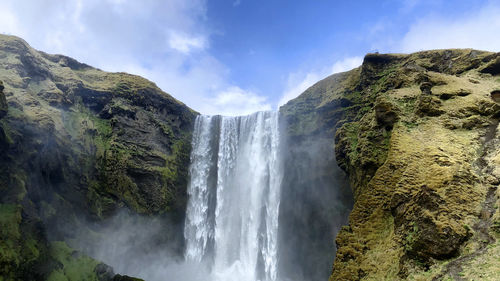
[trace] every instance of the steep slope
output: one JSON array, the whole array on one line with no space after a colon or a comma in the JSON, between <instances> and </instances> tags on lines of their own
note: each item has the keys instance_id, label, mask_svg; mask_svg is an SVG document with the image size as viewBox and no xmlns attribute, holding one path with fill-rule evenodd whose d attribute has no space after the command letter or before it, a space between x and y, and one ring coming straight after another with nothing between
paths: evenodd
<instances>
[{"instance_id":1,"label":"steep slope","mask_svg":"<svg viewBox=\"0 0 500 281\"><path fill-rule=\"evenodd\" d=\"M27 280L44 279L65 280L61 275L73 280L89 280L109 277L109 269L91 260L74 265L90 275L86 277L75 271L67 270L65 262L78 257L66 246L51 241L72 239L75 227L84 228L87 222L98 221L124 209L134 213L159 216L182 226L186 200L187 169L189 162L191 132L196 113L158 88L155 84L140 77L123 73L107 73L61 55L50 55L35 50L18 37L0 35L0 79L3 83L0 99L0 223L0 275L6 280ZM182 248L182 229L166 231L161 239L177 241Z\"/></svg>"},{"instance_id":2,"label":"steep slope","mask_svg":"<svg viewBox=\"0 0 500 281\"><path fill-rule=\"evenodd\" d=\"M392 54L368 54L361 67L348 72L333 75L319 82L280 109L285 117L289 134L298 139L323 132L335 137L335 151L338 164L348 174L355 201L348 225L341 230L336 239L337 252L330 280L439 280L450 277L460 280L469 274L477 277L480 271L485 280L493 280L498 274L497 259L490 255L498 252L500 245L496 240L499 236L498 186L500 182L500 133L498 127L500 115L500 54L471 50L437 50L406 55ZM483 271L475 267L482 262Z\"/></svg>"}]
</instances>

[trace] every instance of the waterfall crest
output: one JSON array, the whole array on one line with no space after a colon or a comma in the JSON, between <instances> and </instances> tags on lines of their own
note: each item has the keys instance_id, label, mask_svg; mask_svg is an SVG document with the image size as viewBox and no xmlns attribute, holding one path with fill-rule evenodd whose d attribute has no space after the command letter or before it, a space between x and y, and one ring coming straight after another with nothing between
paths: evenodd
<instances>
[{"instance_id":1,"label":"waterfall crest","mask_svg":"<svg viewBox=\"0 0 500 281\"><path fill-rule=\"evenodd\" d=\"M189 198L184 233L186 240L186 259L195 262L206 262L210 264L213 277L216 281L236 280L251 281L275 281L277 277L277 255L278 217L280 201L280 191L283 174L283 165L280 151L279 116L278 112L258 112L248 116L232 117L210 116L197 116L193 138L193 150L191 154L190 181L188 188Z\"/></svg>"}]
</instances>

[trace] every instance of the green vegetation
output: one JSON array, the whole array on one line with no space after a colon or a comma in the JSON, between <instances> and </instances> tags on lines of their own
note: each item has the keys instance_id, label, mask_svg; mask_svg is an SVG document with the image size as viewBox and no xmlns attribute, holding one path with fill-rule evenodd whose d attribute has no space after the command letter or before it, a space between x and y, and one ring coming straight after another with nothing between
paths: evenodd
<instances>
[{"instance_id":1,"label":"green vegetation","mask_svg":"<svg viewBox=\"0 0 500 281\"><path fill-rule=\"evenodd\" d=\"M59 264L59 268L50 273L47 279L49 281L99 281L94 268L100 263L68 247L65 242L52 242L50 246L50 256Z\"/></svg>"},{"instance_id":2,"label":"green vegetation","mask_svg":"<svg viewBox=\"0 0 500 281\"><path fill-rule=\"evenodd\" d=\"M102 156L110 147L110 138L112 133L112 129L110 120L102 119L98 117L87 108L81 104L77 104L69 112L65 112L63 118L64 126L65 130L69 133L72 139L80 142L85 148L87 152L91 152L94 147L96 149L95 154L97 156Z\"/></svg>"},{"instance_id":3,"label":"green vegetation","mask_svg":"<svg viewBox=\"0 0 500 281\"><path fill-rule=\"evenodd\" d=\"M414 242L417 240L418 232L419 232L418 225L414 222L413 221L410 225L410 226L412 229L407 235L405 240L405 244L404 246L407 251L412 251L414 246Z\"/></svg>"},{"instance_id":4,"label":"green vegetation","mask_svg":"<svg viewBox=\"0 0 500 281\"><path fill-rule=\"evenodd\" d=\"M22 209L20 205L10 204L0 204L0 275L8 280L23 278L30 275L23 272L28 270L34 265L38 263L40 258L44 255L44 245L40 243L34 233L26 233L21 229L25 225L22 220L21 213Z\"/></svg>"},{"instance_id":5,"label":"green vegetation","mask_svg":"<svg viewBox=\"0 0 500 281\"><path fill-rule=\"evenodd\" d=\"M19 257L19 250L16 244L17 240L21 239L21 233L19 227L21 220L20 206L12 204L0 204L0 235L2 239L0 241L0 260L2 264L12 262L18 266L20 262Z\"/></svg>"}]
</instances>

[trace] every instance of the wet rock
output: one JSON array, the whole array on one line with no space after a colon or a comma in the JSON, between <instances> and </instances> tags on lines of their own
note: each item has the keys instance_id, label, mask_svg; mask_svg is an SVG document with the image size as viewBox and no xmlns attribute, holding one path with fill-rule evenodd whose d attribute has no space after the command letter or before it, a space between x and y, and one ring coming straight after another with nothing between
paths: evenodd
<instances>
[{"instance_id":1,"label":"wet rock","mask_svg":"<svg viewBox=\"0 0 500 281\"><path fill-rule=\"evenodd\" d=\"M117 274L117 276L116 274L112 280L113 281L145 281L142 279L136 278L125 275L121 275Z\"/></svg>"},{"instance_id":2,"label":"wet rock","mask_svg":"<svg viewBox=\"0 0 500 281\"><path fill-rule=\"evenodd\" d=\"M113 268L105 264L101 263L95 267L94 271L96 274L99 281L108 281L113 280L113 278L115 275Z\"/></svg>"},{"instance_id":3,"label":"wet rock","mask_svg":"<svg viewBox=\"0 0 500 281\"><path fill-rule=\"evenodd\" d=\"M433 86L434 85L430 82L424 82L420 85L420 89L422 93L422 94L429 95L431 95L432 94L431 89Z\"/></svg>"}]
</instances>

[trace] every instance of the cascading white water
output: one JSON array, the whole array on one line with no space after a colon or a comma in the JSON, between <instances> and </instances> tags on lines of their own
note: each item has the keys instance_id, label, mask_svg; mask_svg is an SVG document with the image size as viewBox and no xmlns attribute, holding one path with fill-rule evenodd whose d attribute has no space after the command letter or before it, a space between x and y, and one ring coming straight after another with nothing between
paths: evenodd
<instances>
[{"instance_id":1,"label":"cascading white water","mask_svg":"<svg viewBox=\"0 0 500 281\"><path fill-rule=\"evenodd\" d=\"M232 281L236 280L247 281L275 281L277 277L277 252L278 216L280 200L280 189L283 172L283 168L279 148L278 112L259 112L248 116L234 117L208 116L197 116L193 138L193 150L191 154L190 181L188 188L189 197L185 227L186 249L186 260L200 262L204 261L210 263L213 281Z\"/></svg>"}]
</instances>

